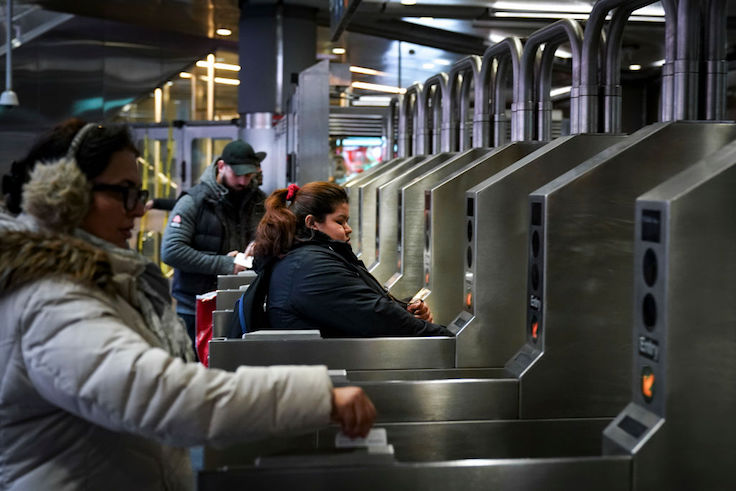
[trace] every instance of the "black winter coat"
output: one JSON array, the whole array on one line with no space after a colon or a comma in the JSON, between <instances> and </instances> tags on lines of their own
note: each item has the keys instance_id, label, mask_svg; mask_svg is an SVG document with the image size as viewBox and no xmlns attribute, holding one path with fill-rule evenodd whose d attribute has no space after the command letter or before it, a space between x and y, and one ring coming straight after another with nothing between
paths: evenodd
<instances>
[{"instance_id":1,"label":"black winter coat","mask_svg":"<svg viewBox=\"0 0 736 491\"><path fill-rule=\"evenodd\" d=\"M362 262L358 260L347 243L332 240L318 232L315 240L300 244L273 267L267 303L267 310L270 326L274 329L319 329L323 337L436 336L453 336L451 332L442 326L419 319L406 310L406 304L393 298L365 268Z\"/></svg>"}]
</instances>

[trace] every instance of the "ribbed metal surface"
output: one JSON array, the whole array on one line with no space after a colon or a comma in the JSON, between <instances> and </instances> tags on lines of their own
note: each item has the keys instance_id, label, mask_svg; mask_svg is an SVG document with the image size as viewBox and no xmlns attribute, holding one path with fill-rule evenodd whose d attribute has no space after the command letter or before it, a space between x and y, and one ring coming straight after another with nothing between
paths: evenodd
<instances>
[{"instance_id":1,"label":"ribbed metal surface","mask_svg":"<svg viewBox=\"0 0 736 491\"><path fill-rule=\"evenodd\" d=\"M381 108L377 108L376 112L371 113L363 111L342 111L338 112L334 109L330 109L329 122L329 131L330 137L360 136L369 137L389 137L386 133L387 123L387 118L390 116L388 111L380 111Z\"/></svg>"}]
</instances>

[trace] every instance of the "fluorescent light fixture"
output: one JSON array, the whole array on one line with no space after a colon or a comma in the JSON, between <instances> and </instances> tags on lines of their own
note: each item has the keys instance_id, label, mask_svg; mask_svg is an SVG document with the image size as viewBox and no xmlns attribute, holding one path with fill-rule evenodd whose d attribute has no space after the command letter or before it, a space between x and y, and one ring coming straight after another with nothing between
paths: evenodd
<instances>
[{"instance_id":1,"label":"fluorescent light fixture","mask_svg":"<svg viewBox=\"0 0 736 491\"><path fill-rule=\"evenodd\" d=\"M362 96L352 102L352 105L359 106L386 106L390 105L392 98L391 96L387 96L365 95L367 96Z\"/></svg>"},{"instance_id":2,"label":"fluorescent light fixture","mask_svg":"<svg viewBox=\"0 0 736 491\"><path fill-rule=\"evenodd\" d=\"M236 86L240 84L240 80L236 79L219 77L215 77L214 79L215 83L217 83Z\"/></svg>"},{"instance_id":3,"label":"fluorescent light fixture","mask_svg":"<svg viewBox=\"0 0 736 491\"><path fill-rule=\"evenodd\" d=\"M564 19L587 20L589 16L588 14L568 13L541 12L520 12L496 11L493 15L497 17L508 18L541 18L560 19Z\"/></svg>"},{"instance_id":4,"label":"fluorescent light fixture","mask_svg":"<svg viewBox=\"0 0 736 491\"><path fill-rule=\"evenodd\" d=\"M575 4L558 2L527 2L505 1L496 1L492 3L492 8L502 10L538 11L539 12L567 12L590 13L592 9L591 5L580 2Z\"/></svg>"},{"instance_id":5,"label":"fluorescent light fixture","mask_svg":"<svg viewBox=\"0 0 736 491\"><path fill-rule=\"evenodd\" d=\"M123 106L121 110L124 112L126 112L130 111L131 107L132 107L130 103L128 103Z\"/></svg>"},{"instance_id":6,"label":"fluorescent light fixture","mask_svg":"<svg viewBox=\"0 0 736 491\"><path fill-rule=\"evenodd\" d=\"M238 65L223 63L219 62L215 62L213 66L217 69L235 71L240 71L241 67ZM201 60L196 62L196 66L202 68L207 68L209 64L206 60Z\"/></svg>"},{"instance_id":7,"label":"fluorescent light fixture","mask_svg":"<svg viewBox=\"0 0 736 491\"><path fill-rule=\"evenodd\" d=\"M489 38L491 42L496 43L498 43L502 41L507 37L499 34L490 34Z\"/></svg>"},{"instance_id":8,"label":"fluorescent light fixture","mask_svg":"<svg viewBox=\"0 0 736 491\"><path fill-rule=\"evenodd\" d=\"M555 52L555 56L559 58L567 59L572 58L572 53L562 48L557 48ZM540 51L544 51L546 47L546 44L544 44L540 46Z\"/></svg>"},{"instance_id":9,"label":"fluorescent light fixture","mask_svg":"<svg viewBox=\"0 0 736 491\"><path fill-rule=\"evenodd\" d=\"M192 74L187 72L180 72L179 75L180 78L185 78L189 79L192 78Z\"/></svg>"},{"instance_id":10,"label":"fluorescent light fixture","mask_svg":"<svg viewBox=\"0 0 736 491\"><path fill-rule=\"evenodd\" d=\"M386 102L390 102L393 98L391 96L371 95L364 95L359 97L360 102L361 101Z\"/></svg>"},{"instance_id":11,"label":"fluorescent light fixture","mask_svg":"<svg viewBox=\"0 0 736 491\"><path fill-rule=\"evenodd\" d=\"M232 33L233 32L229 29L225 28L219 28L216 30L216 34L222 36L230 36Z\"/></svg>"},{"instance_id":12,"label":"fluorescent light fixture","mask_svg":"<svg viewBox=\"0 0 736 491\"><path fill-rule=\"evenodd\" d=\"M660 59L662 60L658 60L652 63L652 66L659 67L663 66L664 65L666 60L664 59Z\"/></svg>"},{"instance_id":13,"label":"fluorescent light fixture","mask_svg":"<svg viewBox=\"0 0 736 491\"><path fill-rule=\"evenodd\" d=\"M493 15L500 18L538 18L561 19L588 20L590 14L580 13L568 13L540 12L502 11L497 11L493 13ZM629 21L636 22L665 22L665 17L641 16L632 16L629 17ZM609 14L606 18L606 20L610 20L612 16Z\"/></svg>"},{"instance_id":14,"label":"fluorescent light fixture","mask_svg":"<svg viewBox=\"0 0 736 491\"><path fill-rule=\"evenodd\" d=\"M432 63L424 63L422 66L423 69L431 69L435 68L435 65Z\"/></svg>"},{"instance_id":15,"label":"fluorescent light fixture","mask_svg":"<svg viewBox=\"0 0 736 491\"><path fill-rule=\"evenodd\" d=\"M235 86L240 85L240 81L237 79L226 78L220 77L215 77L213 82L227 85L231 85ZM210 79L206 76L200 76L200 79L204 81L208 81Z\"/></svg>"},{"instance_id":16,"label":"fluorescent light fixture","mask_svg":"<svg viewBox=\"0 0 736 491\"><path fill-rule=\"evenodd\" d=\"M374 91L383 92L402 94L406 92L406 89L391 86L376 84L361 82L352 82L351 87L359 89L370 90Z\"/></svg>"},{"instance_id":17,"label":"fluorescent light fixture","mask_svg":"<svg viewBox=\"0 0 736 491\"><path fill-rule=\"evenodd\" d=\"M568 51L561 48L558 48L555 52L555 56L559 58L566 58L564 59L572 58L572 54Z\"/></svg>"},{"instance_id":18,"label":"fluorescent light fixture","mask_svg":"<svg viewBox=\"0 0 736 491\"><path fill-rule=\"evenodd\" d=\"M346 49L341 47L336 47L332 48L332 53L335 54L341 55L346 53Z\"/></svg>"},{"instance_id":19,"label":"fluorescent light fixture","mask_svg":"<svg viewBox=\"0 0 736 491\"><path fill-rule=\"evenodd\" d=\"M564 86L566 87L562 87L551 89L550 92L550 97L555 97L563 95L571 92L571 86Z\"/></svg>"},{"instance_id":20,"label":"fluorescent light fixture","mask_svg":"<svg viewBox=\"0 0 736 491\"><path fill-rule=\"evenodd\" d=\"M665 22L665 18L664 16L660 17L654 16L635 16L633 15L629 17L629 21L636 22L657 22L661 23Z\"/></svg>"},{"instance_id":21,"label":"fluorescent light fixture","mask_svg":"<svg viewBox=\"0 0 736 491\"><path fill-rule=\"evenodd\" d=\"M417 0L402 0L400 1L401 5L410 6L415 5L417 2Z\"/></svg>"},{"instance_id":22,"label":"fluorescent light fixture","mask_svg":"<svg viewBox=\"0 0 736 491\"><path fill-rule=\"evenodd\" d=\"M383 76L387 75L387 73L373 69L363 67L355 66L350 66L349 68L350 72L364 74L366 75Z\"/></svg>"},{"instance_id":23,"label":"fluorescent light fixture","mask_svg":"<svg viewBox=\"0 0 736 491\"><path fill-rule=\"evenodd\" d=\"M655 16L664 17L665 13L664 9L660 3L646 6L636 10L631 15L638 16Z\"/></svg>"},{"instance_id":24,"label":"fluorescent light fixture","mask_svg":"<svg viewBox=\"0 0 736 491\"><path fill-rule=\"evenodd\" d=\"M419 17L419 21L426 22L430 23L434 21L434 18L432 17Z\"/></svg>"},{"instance_id":25,"label":"fluorescent light fixture","mask_svg":"<svg viewBox=\"0 0 736 491\"><path fill-rule=\"evenodd\" d=\"M638 64L632 64L627 68L632 71L636 71L641 70L642 66Z\"/></svg>"},{"instance_id":26,"label":"fluorescent light fixture","mask_svg":"<svg viewBox=\"0 0 736 491\"><path fill-rule=\"evenodd\" d=\"M588 14L593 10L589 2L564 3L560 2L527 2L505 1L494 1L491 6L495 10L494 15L498 17L549 18L562 18L587 20ZM664 10L660 3L652 5L646 6L633 12L629 20L637 22L664 22ZM607 20L611 17L609 13Z\"/></svg>"},{"instance_id":27,"label":"fluorescent light fixture","mask_svg":"<svg viewBox=\"0 0 736 491\"><path fill-rule=\"evenodd\" d=\"M441 59L437 58L439 59L434 59L433 61L436 65L447 66L451 65L451 61L445 59Z\"/></svg>"},{"instance_id":28,"label":"fluorescent light fixture","mask_svg":"<svg viewBox=\"0 0 736 491\"><path fill-rule=\"evenodd\" d=\"M362 146L360 147L381 146L383 143L383 137L347 137L342 139L342 146L345 147Z\"/></svg>"}]
</instances>

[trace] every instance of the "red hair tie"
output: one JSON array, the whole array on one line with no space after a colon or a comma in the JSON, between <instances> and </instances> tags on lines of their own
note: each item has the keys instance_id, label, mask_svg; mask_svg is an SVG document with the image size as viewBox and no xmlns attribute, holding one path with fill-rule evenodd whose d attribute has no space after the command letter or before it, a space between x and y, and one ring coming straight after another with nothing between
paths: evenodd
<instances>
[{"instance_id":1,"label":"red hair tie","mask_svg":"<svg viewBox=\"0 0 736 491\"><path fill-rule=\"evenodd\" d=\"M298 192L300 188L297 184L292 183L287 187L288 191L286 196L286 200L292 200L297 192Z\"/></svg>"}]
</instances>

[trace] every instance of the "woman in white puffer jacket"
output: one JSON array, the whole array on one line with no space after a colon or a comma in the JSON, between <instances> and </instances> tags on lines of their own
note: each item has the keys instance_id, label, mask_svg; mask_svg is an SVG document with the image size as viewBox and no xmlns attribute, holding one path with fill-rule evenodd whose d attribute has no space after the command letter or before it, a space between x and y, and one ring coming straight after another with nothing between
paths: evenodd
<instances>
[{"instance_id":1,"label":"woman in white puffer jacket","mask_svg":"<svg viewBox=\"0 0 736 491\"><path fill-rule=\"evenodd\" d=\"M234 373L208 369L194 362L186 332L172 309L167 283L154 264L126 247L135 218L142 216L146 193L141 191L135 151L126 128L107 128L73 119L55 128L2 180L8 211L0 213L0 489L76 489L137 490L189 489L194 486L186 446L207 444L217 446L319 427L336 420L352 436L365 435L375 418L375 409L360 389L353 387L333 389L325 367L241 367Z\"/></svg>"}]
</instances>

